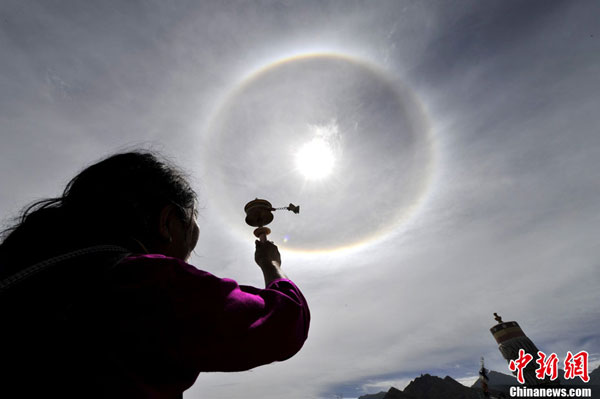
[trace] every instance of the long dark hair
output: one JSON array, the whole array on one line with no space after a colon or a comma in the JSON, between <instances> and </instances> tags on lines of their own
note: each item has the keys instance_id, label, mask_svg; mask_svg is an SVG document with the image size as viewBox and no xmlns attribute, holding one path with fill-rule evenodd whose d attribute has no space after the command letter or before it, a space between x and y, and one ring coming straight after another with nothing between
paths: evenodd
<instances>
[{"instance_id":1,"label":"long dark hair","mask_svg":"<svg viewBox=\"0 0 600 399\"><path fill-rule=\"evenodd\" d=\"M39 200L24 209L14 225L3 232L4 239L0 246L0 278L43 259L88 246L109 244L121 246L134 252L142 252L142 248L149 246L158 239L158 219L162 208L170 204L175 206L183 221L189 222L197 197L183 173L160 155L147 151L135 151L113 155L86 168L71 180L60 197Z\"/></svg>"}]
</instances>

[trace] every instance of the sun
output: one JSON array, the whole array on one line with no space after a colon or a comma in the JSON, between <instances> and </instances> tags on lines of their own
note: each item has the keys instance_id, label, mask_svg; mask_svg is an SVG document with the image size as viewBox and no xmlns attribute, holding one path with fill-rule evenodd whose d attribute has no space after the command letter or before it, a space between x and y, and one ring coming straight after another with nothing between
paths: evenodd
<instances>
[{"instance_id":1,"label":"sun","mask_svg":"<svg viewBox=\"0 0 600 399\"><path fill-rule=\"evenodd\" d=\"M324 178L331 174L335 161L334 152L330 144L326 142L323 138L317 137L306 143L297 151L295 159L297 169L307 180L319 180Z\"/></svg>"}]
</instances>

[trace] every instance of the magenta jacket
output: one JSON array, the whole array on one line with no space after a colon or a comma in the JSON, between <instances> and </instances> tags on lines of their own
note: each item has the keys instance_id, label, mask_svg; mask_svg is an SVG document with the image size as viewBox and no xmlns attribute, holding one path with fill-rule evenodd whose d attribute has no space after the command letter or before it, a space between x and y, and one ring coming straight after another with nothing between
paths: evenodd
<instances>
[{"instance_id":1,"label":"magenta jacket","mask_svg":"<svg viewBox=\"0 0 600 399\"><path fill-rule=\"evenodd\" d=\"M110 355L122 370L125 382L135 382L130 389L148 391L149 397L169 397L190 387L201 371L240 371L289 358L299 351L307 337L310 317L307 303L299 289L290 280L280 279L271 283L264 289L238 285L234 280L215 277L180 260L159 255L141 255L126 258L114 271L107 297L115 331L114 338L118 345Z\"/></svg>"},{"instance_id":2,"label":"magenta jacket","mask_svg":"<svg viewBox=\"0 0 600 399\"><path fill-rule=\"evenodd\" d=\"M154 254L129 256L110 266L99 260L100 254L82 250L80 255L46 265L0 291L0 306L7 321L0 332L0 343L5 350L4 360L0 360L0 392L17 392L17 398L45 394L41 397L132 398L165 399L181 398L182 392L191 387L201 371L239 371L290 358L303 346L308 334L310 315L306 300L294 283L286 279L275 280L264 289L239 285L231 279L221 279L177 259Z\"/></svg>"}]
</instances>

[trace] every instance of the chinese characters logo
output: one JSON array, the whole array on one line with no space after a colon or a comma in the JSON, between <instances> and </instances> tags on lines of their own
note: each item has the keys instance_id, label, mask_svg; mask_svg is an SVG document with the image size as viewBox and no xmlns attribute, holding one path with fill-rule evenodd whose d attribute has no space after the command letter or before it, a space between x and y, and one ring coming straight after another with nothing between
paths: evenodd
<instances>
[{"instance_id":1,"label":"chinese characters logo","mask_svg":"<svg viewBox=\"0 0 600 399\"><path fill-rule=\"evenodd\" d=\"M573 379L578 377L584 382L589 382L588 363L588 352L583 351L573 354L568 350L564 363L564 379ZM536 378L543 380L547 375L553 382L558 376L558 369L559 359L554 352L548 356L543 352L539 351L537 353L538 357L536 362L539 366L535 372ZM517 371L517 381L523 385L525 381L523 371L528 364L533 360L533 356L520 349L518 359L509 361L509 369L514 372Z\"/></svg>"}]
</instances>

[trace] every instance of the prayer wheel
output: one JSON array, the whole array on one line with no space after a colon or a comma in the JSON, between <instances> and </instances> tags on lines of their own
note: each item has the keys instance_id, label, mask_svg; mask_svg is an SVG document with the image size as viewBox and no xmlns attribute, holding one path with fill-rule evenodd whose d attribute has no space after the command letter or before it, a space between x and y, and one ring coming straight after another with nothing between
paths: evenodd
<instances>
[{"instance_id":1,"label":"prayer wheel","mask_svg":"<svg viewBox=\"0 0 600 399\"><path fill-rule=\"evenodd\" d=\"M494 313L495 319L498 323L489 330L498 344L498 349L509 364L512 360L516 361L519 357L519 350L523 349L525 353L533 356L533 360L529 362L523 370L523 377L527 386L534 386L538 385L551 386L558 384L558 381L551 381L549 376L539 380L536 376L537 365L535 360L538 356L538 349L528 336L527 337L519 325L516 321L502 321L501 317Z\"/></svg>"},{"instance_id":2,"label":"prayer wheel","mask_svg":"<svg viewBox=\"0 0 600 399\"><path fill-rule=\"evenodd\" d=\"M281 209L286 209L298 214L300 207L290 203L288 207L278 208L273 208L270 202L266 200L257 198L249 202L245 205L244 210L246 214L245 222L249 225L254 227L258 227L254 230L254 235L261 241L266 241L266 236L271 233L271 230L265 226L272 222L274 218L272 212Z\"/></svg>"}]
</instances>

